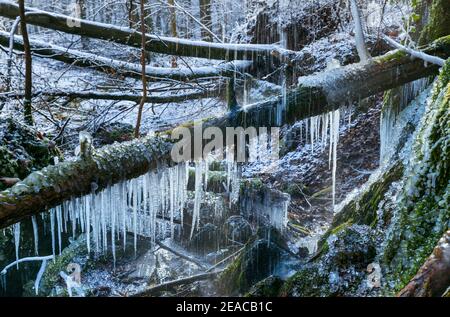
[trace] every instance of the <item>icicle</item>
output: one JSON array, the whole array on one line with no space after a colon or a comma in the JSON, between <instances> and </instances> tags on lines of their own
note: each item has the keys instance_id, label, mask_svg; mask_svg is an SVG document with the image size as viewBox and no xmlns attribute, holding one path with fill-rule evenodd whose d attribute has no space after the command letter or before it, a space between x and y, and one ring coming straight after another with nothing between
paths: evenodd
<instances>
[{"instance_id":1,"label":"icicle","mask_svg":"<svg viewBox=\"0 0 450 317\"><path fill-rule=\"evenodd\" d=\"M51 209L50 212L50 227L51 233L52 249L52 253L54 257L56 255L55 236L55 209Z\"/></svg>"},{"instance_id":2,"label":"icicle","mask_svg":"<svg viewBox=\"0 0 450 317\"><path fill-rule=\"evenodd\" d=\"M174 189L175 183L175 174L174 176L175 169L169 169L169 186L170 196L169 194L170 200L170 227L171 237L173 240L174 236L174 227L173 220L174 222L175 204L175 187Z\"/></svg>"},{"instance_id":3,"label":"icicle","mask_svg":"<svg viewBox=\"0 0 450 317\"><path fill-rule=\"evenodd\" d=\"M61 235L62 229L62 221L61 216L62 218L61 206L57 206L59 207L56 207L56 214L57 226L58 242L59 252L60 256L62 252L62 239Z\"/></svg>"},{"instance_id":4,"label":"icicle","mask_svg":"<svg viewBox=\"0 0 450 317\"><path fill-rule=\"evenodd\" d=\"M87 245L88 253L92 252L91 251L91 218L90 213L91 215L90 209L91 195L88 195L84 197L84 210L85 224L85 228L87 240Z\"/></svg>"},{"instance_id":5,"label":"icicle","mask_svg":"<svg viewBox=\"0 0 450 317\"><path fill-rule=\"evenodd\" d=\"M333 112L333 159L332 180L332 187L333 205L333 209L336 203L336 181L337 159L337 148L339 140L340 118L340 111L339 109Z\"/></svg>"},{"instance_id":6,"label":"icicle","mask_svg":"<svg viewBox=\"0 0 450 317\"><path fill-rule=\"evenodd\" d=\"M122 227L123 247L124 252L126 248L126 215L128 207L127 203L127 186L125 186L125 183L122 183L121 186L121 196L122 208L121 206L122 214ZM128 193L129 196L131 194L129 193Z\"/></svg>"},{"instance_id":7,"label":"icicle","mask_svg":"<svg viewBox=\"0 0 450 317\"><path fill-rule=\"evenodd\" d=\"M237 203L238 199L239 199L240 183L240 177L239 173L238 164L234 162L231 162L232 169L231 170L231 185L232 187L230 196L230 207L232 206L231 205Z\"/></svg>"},{"instance_id":8,"label":"icicle","mask_svg":"<svg viewBox=\"0 0 450 317\"><path fill-rule=\"evenodd\" d=\"M195 188L194 205L191 230L190 238L192 238L195 228L199 228L200 216L200 211L202 196L202 162L195 162Z\"/></svg>"},{"instance_id":9,"label":"icicle","mask_svg":"<svg viewBox=\"0 0 450 317\"><path fill-rule=\"evenodd\" d=\"M328 113L329 117L330 126L329 149L329 169L331 169L332 155L333 144L334 136L333 138L334 124L334 120L333 112L329 112L331 113Z\"/></svg>"},{"instance_id":10,"label":"icicle","mask_svg":"<svg viewBox=\"0 0 450 317\"><path fill-rule=\"evenodd\" d=\"M45 258L42 262L42 263L37 275L34 286L35 288L35 294L37 295L39 294L40 282L45 271L47 263L47 261Z\"/></svg>"},{"instance_id":11,"label":"icicle","mask_svg":"<svg viewBox=\"0 0 450 317\"><path fill-rule=\"evenodd\" d=\"M91 213L92 231L95 249L96 254L100 254L100 230L101 232L99 209L101 206L100 195L96 194L96 195L92 194L92 206Z\"/></svg>"},{"instance_id":12,"label":"icicle","mask_svg":"<svg viewBox=\"0 0 450 317\"><path fill-rule=\"evenodd\" d=\"M115 269L116 262L115 241L116 222L117 202L117 197L121 197L118 194L118 185L116 185L112 187L112 192L110 196L111 206L111 250L113 258L113 263Z\"/></svg>"},{"instance_id":13,"label":"icicle","mask_svg":"<svg viewBox=\"0 0 450 317\"><path fill-rule=\"evenodd\" d=\"M131 181L132 185L132 195L133 199L132 203L133 217L133 222L134 246L135 256L137 253L137 219L138 199L138 194L137 181L138 180L134 179Z\"/></svg>"},{"instance_id":14,"label":"icicle","mask_svg":"<svg viewBox=\"0 0 450 317\"><path fill-rule=\"evenodd\" d=\"M14 236L15 250L16 259L18 262L19 258L20 242L20 222L13 225ZM19 269L19 264L17 261L17 269Z\"/></svg>"},{"instance_id":15,"label":"icicle","mask_svg":"<svg viewBox=\"0 0 450 317\"><path fill-rule=\"evenodd\" d=\"M315 121L316 117L311 117L310 120L310 136L311 152L313 155L314 151L314 139Z\"/></svg>"},{"instance_id":16,"label":"icicle","mask_svg":"<svg viewBox=\"0 0 450 317\"><path fill-rule=\"evenodd\" d=\"M75 206L76 204L76 200L74 199L72 199L69 206L70 210L69 213L72 223L72 238L75 239L76 237L76 233L77 225L76 223L77 217L76 213L77 209Z\"/></svg>"},{"instance_id":17,"label":"icicle","mask_svg":"<svg viewBox=\"0 0 450 317\"><path fill-rule=\"evenodd\" d=\"M31 217L33 229L34 241L34 247L35 255L37 255L39 254L38 250L39 252L38 244L39 246L38 226L36 216L34 215Z\"/></svg>"}]
</instances>

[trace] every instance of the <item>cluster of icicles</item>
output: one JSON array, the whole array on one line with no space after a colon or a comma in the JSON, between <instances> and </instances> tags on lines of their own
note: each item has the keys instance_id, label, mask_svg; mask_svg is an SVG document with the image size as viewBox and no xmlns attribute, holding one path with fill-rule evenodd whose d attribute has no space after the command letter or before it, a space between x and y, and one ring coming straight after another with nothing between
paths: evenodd
<instances>
[{"instance_id":1,"label":"cluster of icicles","mask_svg":"<svg viewBox=\"0 0 450 317\"><path fill-rule=\"evenodd\" d=\"M88 252L93 251L97 253L106 252L110 246L114 262L116 257L116 244L123 244L124 250L127 243L127 233L132 233L134 237L134 249L137 250L137 235L151 238L153 242L161 235L174 237L176 224L183 224L183 211L186 206L188 197L189 163L181 163L174 167L161 170L156 172L152 171L137 178L121 182L96 193L75 198L65 202L49 211L53 255L62 253L62 234L71 232L74 239L79 231L85 234ZM192 215L191 237L200 224L200 210L204 193L207 189L208 172L209 164L205 161L195 162L195 182L194 205ZM227 160L227 182L226 187L230 194L230 203L236 203L239 198L240 175L238 171L237 163ZM12 226L15 243L16 257L19 261L20 231L20 222ZM36 216L32 216L32 221L34 234L35 252L38 255L38 230Z\"/></svg>"},{"instance_id":2,"label":"cluster of icicles","mask_svg":"<svg viewBox=\"0 0 450 317\"><path fill-rule=\"evenodd\" d=\"M328 113L312 117L307 120L299 122L300 126L300 140L304 139L310 143L311 149L311 153L313 154L316 147L320 147L323 151L329 144L329 167L332 171L332 192L333 206L336 206L336 181L337 159L337 148L339 140L341 114L339 109ZM351 122L351 111L349 114L349 122Z\"/></svg>"}]
</instances>

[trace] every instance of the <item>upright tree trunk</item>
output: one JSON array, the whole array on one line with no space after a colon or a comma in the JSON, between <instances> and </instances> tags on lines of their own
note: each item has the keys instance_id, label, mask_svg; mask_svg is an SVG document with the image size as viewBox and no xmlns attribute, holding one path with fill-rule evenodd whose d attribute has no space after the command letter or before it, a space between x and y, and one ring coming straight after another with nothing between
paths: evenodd
<instances>
[{"instance_id":1,"label":"upright tree trunk","mask_svg":"<svg viewBox=\"0 0 450 317\"><path fill-rule=\"evenodd\" d=\"M128 0L127 3L128 17L129 23L129 27L133 29L138 22L138 16L136 12L137 8L136 3L135 5L135 0Z\"/></svg>"},{"instance_id":2,"label":"upright tree trunk","mask_svg":"<svg viewBox=\"0 0 450 317\"><path fill-rule=\"evenodd\" d=\"M363 25L361 18L360 8L358 6L357 0L350 0L350 6L353 19L355 28L355 32L356 46L358 53L361 62L367 62L371 56L368 50L366 45L365 40Z\"/></svg>"},{"instance_id":3,"label":"upright tree trunk","mask_svg":"<svg viewBox=\"0 0 450 317\"><path fill-rule=\"evenodd\" d=\"M146 65L146 40L145 33L146 35L145 14L145 6L144 4L145 0L140 0L140 17L141 27L142 41L141 54L142 76L143 92L142 98L139 105L137 121L135 129L135 137L138 138L140 134L140 127L141 125L143 108L145 104L147 96L147 88Z\"/></svg>"},{"instance_id":4,"label":"upright tree trunk","mask_svg":"<svg viewBox=\"0 0 450 317\"><path fill-rule=\"evenodd\" d=\"M25 11L24 0L19 0L20 23L20 27L23 39L24 48L25 64L25 91L23 103L24 111L24 117L26 124L33 125L32 110L31 100L32 98L32 61L30 45L28 35L26 21Z\"/></svg>"},{"instance_id":5,"label":"upright tree trunk","mask_svg":"<svg viewBox=\"0 0 450 317\"><path fill-rule=\"evenodd\" d=\"M86 10L87 10L85 2L85 0L76 0L76 5L78 6L79 14L80 15L79 18L81 19L85 19L87 18L87 14ZM81 40L82 48L87 50L89 42L89 38L82 36L81 35Z\"/></svg>"},{"instance_id":6,"label":"upright tree trunk","mask_svg":"<svg viewBox=\"0 0 450 317\"><path fill-rule=\"evenodd\" d=\"M200 10L200 20L207 28L211 29L212 25L211 8L211 0L199 0ZM201 28L201 34L202 40L212 42L212 36L208 31L203 28Z\"/></svg>"},{"instance_id":7,"label":"upright tree trunk","mask_svg":"<svg viewBox=\"0 0 450 317\"><path fill-rule=\"evenodd\" d=\"M168 0L169 9L170 15L170 19L171 35L175 38L179 37L178 36L177 27L177 20L175 8L174 6L175 4L174 0ZM176 56L172 56L172 67L175 68L178 66L177 63L177 58Z\"/></svg>"}]
</instances>

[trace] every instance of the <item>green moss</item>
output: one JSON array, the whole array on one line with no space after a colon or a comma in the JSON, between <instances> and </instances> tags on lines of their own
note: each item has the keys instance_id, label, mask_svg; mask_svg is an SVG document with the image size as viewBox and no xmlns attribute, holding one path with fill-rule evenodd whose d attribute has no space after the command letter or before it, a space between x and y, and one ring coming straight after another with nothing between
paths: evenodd
<instances>
[{"instance_id":1,"label":"green moss","mask_svg":"<svg viewBox=\"0 0 450 317\"><path fill-rule=\"evenodd\" d=\"M62 254L56 257L54 261L49 263L43 276L41 282L40 290L40 294L43 294L44 296L49 295L54 286L62 279L59 274L61 271L65 272L68 265L73 262L76 257L87 257L87 247L86 242L84 237L80 237L79 239L74 242L68 247L63 250Z\"/></svg>"},{"instance_id":2,"label":"green moss","mask_svg":"<svg viewBox=\"0 0 450 317\"><path fill-rule=\"evenodd\" d=\"M327 296L331 295L328 288L329 283L328 278L326 275L320 273L320 271L317 266L313 265L304 267L290 278L286 282L283 286L280 291L280 296L289 296L312 297Z\"/></svg>"},{"instance_id":3,"label":"green moss","mask_svg":"<svg viewBox=\"0 0 450 317\"><path fill-rule=\"evenodd\" d=\"M286 249L284 241L280 233L275 228L260 228L255 236L250 239L241 253L225 270L218 278L217 287L222 295L234 295L245 294L254 284L267 277L273 274L273 270L280 258L282 249Z\"/></svg>"},{"instance_id":4,"label":"green moss","mask_svg":"<svg viewBox=\"0 0 450 317\"><path fill-rule=\"evenodd\" d=\"M401 58L405 57L408 55L404 52L399 50L397 50L379 57L374 58L373 60L375 63L382 64L392 61L397 60Z\"/></svg>"},{"instance_id":5,"label":"green moss","mask_svg":"<svg viewBox=\"0 0 450 317\"><path fill-rule=\"evenodd\" d=\"M384 197L392 182L399 180L403 174L403 165L399 163L394 165L389 169L366 189L347 204L342 209L334 218L331 226L320 240L319 243L319 249L330 235L335 234L352 225L352 224L356 224L372 226L376 225L377 219L377 212L379 203Z\"/></svg>"},{"instance_id":6,"label":"green moss","mask_svg":"<svg viewBox=\"0 0 450 317\"><path fill-rule=\"evenodd\" d=\"M414 149L416 157L411 165L406 182L407 186L402 196L398 214L398 220L386 242L383 258L385 265L389 268L387 278L394 285L393 292L400 290L408 283L433 250L442 234L447 230L450 222L450 88L448 72L449 60L440 76L433 95L434 100L425 114L424 123L415 140Z\"/></svg>"},{"instance_id":7,"label":"green moss","mask_svg":"<svg viewBox=\"0 0 450 317\"><path fill-rule=\"evenodd\" d=\"M423 29L420 35L419 43L423 45L441 37L445 36L450 34L450 1L446 0L433 0L429 12L428 22Z\"/></svg>"},{"instance_id":8,"label":"green moss","mask_svg":"<svg viewBox=\"0 0 450 317\"><path fill-rule=\"evenodd\" d=\"M251 290L244 296L247 297L275 297L279 295L280 289L283 285L283 280L278 277L271 276L259 282L251 288Z\"/></svg>"}]
</instances>

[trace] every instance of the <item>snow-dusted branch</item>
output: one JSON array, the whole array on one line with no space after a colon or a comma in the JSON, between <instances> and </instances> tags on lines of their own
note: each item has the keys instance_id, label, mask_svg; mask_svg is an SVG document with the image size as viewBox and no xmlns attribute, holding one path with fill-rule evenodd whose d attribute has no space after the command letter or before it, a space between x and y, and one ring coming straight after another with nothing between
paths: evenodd
<instances>
[{"instance_id":1,"label":"snow-dusted branch","mask_svg":"<svg viewBox=\"0 0 450 317\"><path fill-rule=\"evenodd\" d=\"M198 281L210 279L214 279L217 275L224 271L223 270L219 270L214 272L203 273L167 282L148 288L145 290L134 295L134 297L148 296L152 296L152 294L160 292L174 287L192 283Z\"/></svg>"},{"instance_id":2,"label":"snow-dusted branch","mask_svg":"<svg viewBox=\"0 0 450 317\"><path fill-rule=\"evenodd\" d=\"M195 41L184 39L169 37L162 37L150 34L146 34L146 50L150 52L181 56L199 57L220 60L253 60L258 56L270 56L272 52L278 50L277 45L251 44L235 44L215 43L200 41ZM27 15L27 23L29 24L77 35L116 42L117 43L139 48L141 47L141 33L129 28L91 21L73 18L65 15L48 12L28 7L26 11L34 13ZM19 14L18 6L13 2L4 0L0 0L0 16L15 19ZM67 23L68 19L72 20L76 20L78 27L70 27Z\"/></svg>"},{"instance_id":3,"label":"snow-dusted branch","mask_svg":"<svg viewBox=\"0 0 450 317\"><path fill-rule=\"evenodd\" d=\"M383 37L385 41L393 47L405 52L409 54L413 57L421 59L428 63L431 63L442 67L445 63L445 60L439 57L430 55L425 53L421 51L415 50L402 45L389 37L385 35Z\"/></svg>"},{"instance_id":4,"label":"snow-dusted branch","mask_svg":"<svg viewBox=\"0 0 450 317\"><path fill-rule=\"evenodd\" d=\"M129 77L141 78L141 66L137 64L117 60L93 54L49 44L40 41L30 40L32 53L40 57L49 58L82 67L87 67L109 73L118 74ZM235 73L244 72L249 69L253 64L249 61L234 61L220 64L216 66L190 67L180 68L146 67L146 73L149 80L162 79L160 78L184 81L200 78L225 76L224 77L234 76ZM8 45L11 36L8 33L0 31L0 45ZM17 50L23 50L23 41L21 36L14 36L14 48Z\"/></svg>"},{"instance_id":5,"label":"snow-dusted branch","mask_svg":"<svg viewBox=\"0 0 450 317\"><path fill-rule=\"evenodd\" d=\"M139 102L143 96L136 94L132 94L120 92L110 92L112 93L95 91L76 91L56 90L52 91L40 91L33 94L34 97L38 96L63 97L71 99L98 100L105 100L126 101ZM145 102L148 103L161 104L182 102L188 100L217 97L220 93L220 88L216 89L212 89L191 93L156 96L145 96ZM19 98L23 97L22 94L12 93L0 94L0 100L14 98Z\"/></svg>"},{"instance_id":6,"label":"snow-dusted branch","mask_svg":"<svg viewBox=\"0 0 450 317\"><path fill-rule=\"evenodd\" d=\"M53 259L55 257L52 255L48 256L38 257L27 257L20 259L17 260L9 264L1 271L0 270L0 274L6 274L9 268L10 269L12 267L24 262L41 261L45 261Z\"/></svg>"}]
</instances>

